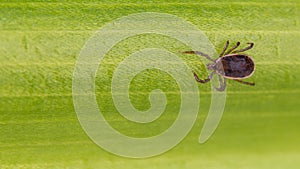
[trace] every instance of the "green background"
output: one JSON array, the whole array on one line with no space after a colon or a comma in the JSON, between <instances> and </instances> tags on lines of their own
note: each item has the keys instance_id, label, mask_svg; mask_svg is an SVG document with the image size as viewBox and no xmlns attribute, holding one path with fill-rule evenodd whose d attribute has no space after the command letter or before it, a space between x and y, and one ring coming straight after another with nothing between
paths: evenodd
<instances>
[{"instance_id":1,"label":"green background","mask_svg":"<svg viewBox=\"0 0 300 169\"><path fill-rule=\"evenodd\" d=\"M105 0L100 2L36 1L25 2L9 1L0 1L0 168L92 168L112 169L117 168L138 168L153 169L157 168L204 169L298 169L300 165L300 88L300 46L300 0L210 1L190 1L181 2L177 0L145 1L113 1ZM255 42L255 47L246 53L253 57L257 66L255 74L248 80L256 83L255 87L244 85L228 80L226 106L222 120L214 135L204 144L198 144L198 138L210 105L210 84L199 84L201 102L198 119L190 133L179 145L164 154L146 159L129 159L116 156L105 151L93 143L84 132L77 119L72 102L72 75L79 52L87 40L104 25L120 17L139 12L159 12L173 14L194 24L206 34L219 53L222 49L227 39L234 43L239 41L244 45L248 42ZM133 51L147 47L159 47L174 52L190 49L172 38L155 35L143 35L130 38L119 43L108 53L97 73L97 98L100 108L111 125L126 135L138 137L146 137L160 133L170 126L176 117L180 106L180 94L176 84L167 73L156 70L149 70L142 72L132 80L130 91L130 97L133 105L140 110L149 109L148 95L151 90L160 88L166 92L168 104L163 116L153 123L141 125L123 119L118 113L113 105L109 91L112 74L118 63ZM197 56L180 55L183 60L202 77L206 76L205 68Z\"/></svg>"}]
</instances>

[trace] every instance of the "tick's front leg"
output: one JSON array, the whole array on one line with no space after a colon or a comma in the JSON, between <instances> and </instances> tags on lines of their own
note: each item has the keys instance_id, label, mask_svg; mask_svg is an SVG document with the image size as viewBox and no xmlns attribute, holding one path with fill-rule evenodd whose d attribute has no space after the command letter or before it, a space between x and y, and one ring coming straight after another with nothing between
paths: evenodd
<instances>
[{"instance_id":1,"label":"tick's front leg","mask_svg":"<svg viewBox=\"0 0 300 169\"><path fill-rule=\"evenodd\" d=\"M229 41L228 39L220 55L218 56L221 57L222 57L227 49L229 45Z\"/></svg>"},{"instance_id":2,"label":"tick's front leg","mask_svg":"<svg viewBox=\"0 0 300 169\"><path fill-rule=\"evenodd\" d=\"M185 51L182 53L187 54L195 54L203 56L207 58L207 59L212 61L215 62L215 60L213 59L208 55L200 51Z\"/></svg>"},{"instance_id":3,"label":"tick's front leg","mask_svg":"<svg viewBox=\"0 0 300 169\"><path fill-rule=\"evenodd\" d=\"M223 55L225 55L229 54L238 47L239 47L240 43L241 42L237 42L235 46L234 46Z\"/></svg>"},{"instance_id":4,"label":"tick's front leg","mask_svg":"<svg viewBox=\"0 0 300 169\"><path fill-rule=\"evenodd\" d=\"M245 48L235 51L231 52L234 53L238 53L246 51L252 48L253 48L254 44L255 43L246 43L250 45L249 46Z\"/></svg>"},{"instance_id":5,"label":"tick's front leg","mask_svg":"<svg viewBox=\"0 0 300 169\"><path fill-rule=\"evenodd\" d=\"M193 73L194 77L197 82L202 83L206 83L210 81L211 79L210 75L207 79L199 79L198 75L194 72Z\"/></svg>"}]
</instances>

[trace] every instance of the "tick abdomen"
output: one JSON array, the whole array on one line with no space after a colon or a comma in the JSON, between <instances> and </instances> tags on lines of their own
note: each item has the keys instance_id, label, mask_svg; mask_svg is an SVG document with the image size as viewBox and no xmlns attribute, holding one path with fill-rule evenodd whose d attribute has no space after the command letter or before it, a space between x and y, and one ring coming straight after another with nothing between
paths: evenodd
<instances>
[{"instance_id":1,"label":"tick abdomen","mask_svg":"<svg viewBox=\"0 0 300 169\"><path fill-rule=\"evenodd\" d=\"M221 70L223 76L230 78L234 78L239 79L245 78L249 76L253 73L255 68L254 63L252 59L246 55L238 54L232 54L223 57L217 60L217 64L222 64L223 68L224 71Z\"/></svg>"}]
</instances>

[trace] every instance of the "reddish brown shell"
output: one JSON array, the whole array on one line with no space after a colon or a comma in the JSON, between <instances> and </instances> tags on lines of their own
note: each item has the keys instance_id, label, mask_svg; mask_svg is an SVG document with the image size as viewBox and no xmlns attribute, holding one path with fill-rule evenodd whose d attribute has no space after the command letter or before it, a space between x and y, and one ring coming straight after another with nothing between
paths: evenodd
<instances>
[{"instance_id":1,"label":"reddish brown shell","mask_svg":"<svg viewBox=\"0 0 300 169\"><path fill-rule=\"evenodd\" d=\"M227 78L232 79L243 79L249 77L253 74L255 69L255 65L253 59L250 57L246 55L242 54L229 54L231 55L227 55L220 58L216 61L216 64L218 68L218 73ZM222 69L223 66L223 71Z\"/></svg>"}]
</instances>

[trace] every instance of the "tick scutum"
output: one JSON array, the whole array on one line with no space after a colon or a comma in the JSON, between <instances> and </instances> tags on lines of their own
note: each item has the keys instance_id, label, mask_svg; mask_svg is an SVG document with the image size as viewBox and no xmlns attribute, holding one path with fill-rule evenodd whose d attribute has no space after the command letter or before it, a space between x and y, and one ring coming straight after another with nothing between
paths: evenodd
<instances>
[{"instance_id":1,"label":"tick scutum","mask_svg":"<svg viewBox=\"0 0 300 169\"><path fill-rule=\"evenodd\" d=\"M222 64L223 70L222 69L218 71L219 73L228 78L233 79L241 79L246 78L252 75L254 71L255 67L253 60L248 56L243 54L231 54L223 57L219 58L216 62L217 65ZM220 67L222 66L218 66L216 67Z\"/></svg>"}]
</instances>

